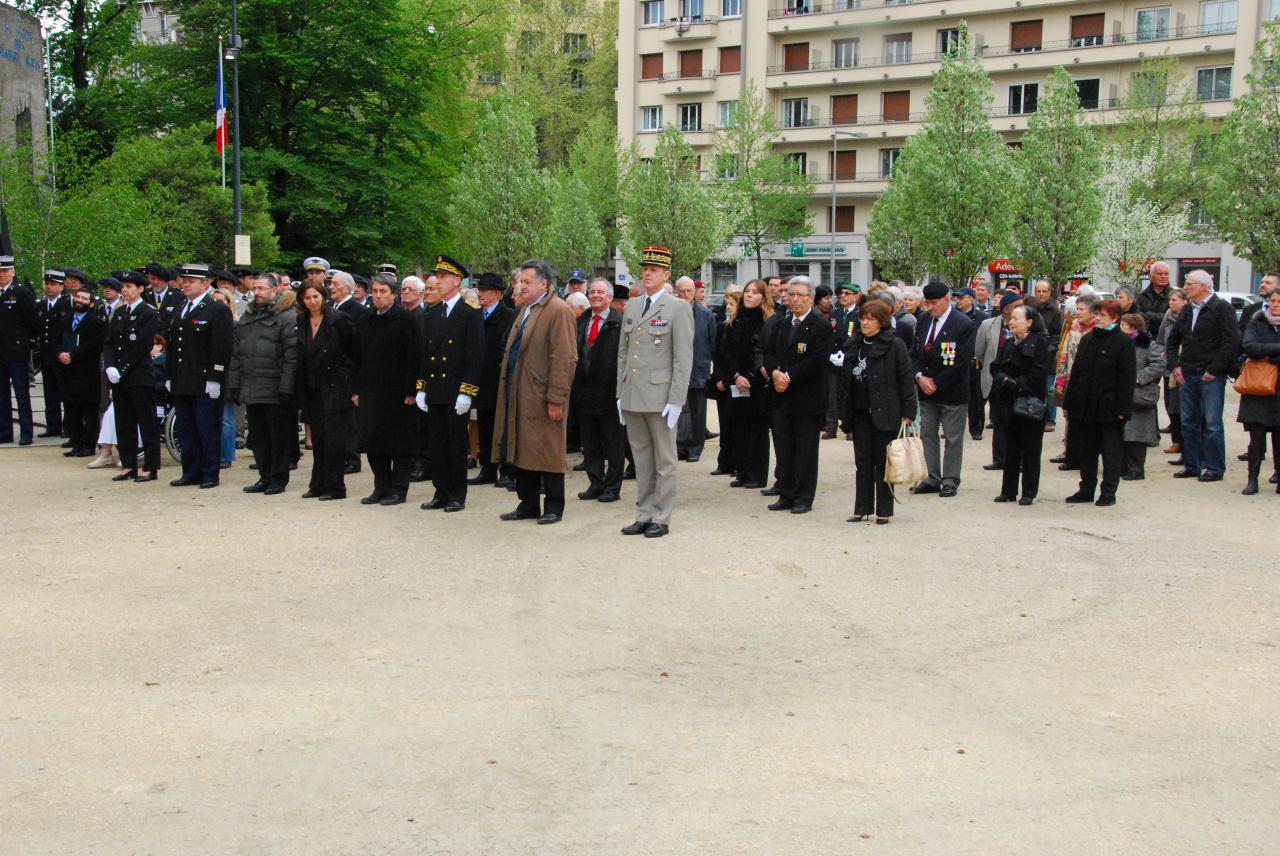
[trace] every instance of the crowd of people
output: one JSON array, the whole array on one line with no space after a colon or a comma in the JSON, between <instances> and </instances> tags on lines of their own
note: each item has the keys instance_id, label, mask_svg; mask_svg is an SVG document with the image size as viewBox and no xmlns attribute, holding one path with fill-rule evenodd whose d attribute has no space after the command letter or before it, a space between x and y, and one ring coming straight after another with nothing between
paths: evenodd
<instances>
[{"instance_id":1,"label":"crowd of people","mask_svg":"<svg viewBox=\"0 0 1280 856\"><path fill-rule=\"evenodd\" d=\"M305 449L313 455L305 499L345 500L347 476L369 463L375 485L363 505L402 505L413 482L432 482L423 510L464 511L470 486L490 484L516 492L519 504L501 519L554 524L564 517L568 451L580 451L588 484L579 501L618 502L627 478L637 480L636 517L623 533L658 538L668 533L675 506L678 461L699 461L708 438L707 408L714 405L721 434L714 475L771 498L769 510L808 513L816 502L820 442L843 435L854 451L853 521L891 522L895 496L886 474L886 452L896 438L918 431L928 472L910 491L954 498L961 487L965 441L992 429L990 469L1003 471L997 502L1030 505L1038 498L1044 441L1065 414L1062 451L1050 461L1081 476L1067 502L1114 505L1120 481L1146 478L1146 450L1160 446L1159 404L1164 400L1178 477L1218 482L1226 470L1223 412L1227 379L1248 373L1237 416L1248 432L1246 494L1256 494L1269 436L1273 463L1280 461L1280 403L1274 369L1280 362L1280 275L1262 279L1263 301L1238 318L1205 271L1192 271L1176 289L1163 262L1151 265L1149 286L1101 301L1087 285L1061 305L1050 282L1040 279L1031 290L900 283L842 284L835 293L803 276L757 279L727 288L722 305L709 306L705 286L686 276L671 282L669 250L645 248L641 276L627 293L576 268L561 291L551 265L533 258L507 274L472 272L459 260L440 254L430 275L401 277L390 263L364 278L309 257L300 283L279 272L153 263L93 280L75 267L45 271L42 295L14 282L13 258L0 256L0 442L13 442L11 391L17 402L20 445L33 442L29 386L35 369L43 376L46 436L64 436L67 457L93 457L90 468L114 468L116 481L156 481L161 465L160 417L171 409L182 471L169 485L215 488L246 435L257 477L246 493L283 494Z\"/></svg>"}]
</instances>

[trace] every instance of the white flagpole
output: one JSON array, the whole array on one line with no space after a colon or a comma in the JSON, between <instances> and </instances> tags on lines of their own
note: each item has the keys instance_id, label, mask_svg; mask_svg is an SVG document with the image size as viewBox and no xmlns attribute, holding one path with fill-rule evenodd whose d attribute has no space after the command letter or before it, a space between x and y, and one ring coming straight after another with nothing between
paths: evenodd
<instances>
[{"instance_id":1,"label":"white flagpole","mask_svg":"<svg viewBox=\"0 0 1280 856\"><path fill-rule=\"evenodd\" d=\"M218 133L225 137L226 120L225 87L225 80L223 74L223 61L222 36L218 37L218 98L222 105L222 125ZM224 140L221 147L222 188L226 190L226 146Z\"/></svg>"}]
</instances>

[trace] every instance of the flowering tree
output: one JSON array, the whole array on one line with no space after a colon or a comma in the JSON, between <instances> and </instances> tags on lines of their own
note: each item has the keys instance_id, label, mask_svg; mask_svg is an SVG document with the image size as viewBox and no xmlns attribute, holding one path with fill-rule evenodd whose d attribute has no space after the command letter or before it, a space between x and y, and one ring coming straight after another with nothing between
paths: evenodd
<instances>
[{"instance_id":1,"label":"flowering tree","mask_svg":"<svg viewBox=\"0 0 1280 856\"><path fill-rule=\"evenodd\" d=\"M1186 233L1186 204L1164 205L1144 195L1144 190L1150 186L1158 167L1154 154L1128 154L1113 145L1104 151L1100 175L1101 213L1095 228L1096 247L1090 266L1091 278L1135 286L1143 273L1147 261L1161 256L1169 245L1183 238Z\"/></svg>"}]
</instances>

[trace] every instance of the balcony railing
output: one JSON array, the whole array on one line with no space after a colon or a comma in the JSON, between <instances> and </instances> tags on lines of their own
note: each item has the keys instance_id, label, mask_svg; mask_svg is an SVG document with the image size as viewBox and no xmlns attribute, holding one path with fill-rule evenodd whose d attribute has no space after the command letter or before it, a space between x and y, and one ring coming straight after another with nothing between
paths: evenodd
<instances>
[{"instance_id":1,"label":"balcony railing","mask_svg":"<svg viewBox=\"0 0 1280 856\"><path fill-rule=\"evenodd\" d=\"M878 172L868 172L870 173L843 174L837 173L835 179L838 182L872 182L885 181L889 180L889 176ZM829 183L832 179L831 173L809 173L809 175L816 183Z\"/></svg>"},{"instance_id":2,"label":"balcony railing","mask_svg":"<svg viewBox=\"0 0 1280 856\"><path fill-rule=\"evenodd\" d=\"M988 58L1058 51L1096 48L1112 45L1136 43L1144 44L1235 33L1234 21L1221 24L1174 28L1166 36L1140 38L1137 32L1043 42L1038 49L1019 48L1015 49L1010 46L983 46L975 48L975 54L980 57ZM928 53L915 53L909 59L893 56L862 58L853 63L838 61L811 62L802 67L789 67L785 65L770 65L766 72L771 75L776 74L860 68L873 68L897 65L940 62L943 57L952 51Z\"/></svg>"},{"instance_id":3,"label":"balcony railing","mask_svg":"<svg viewBox=\"0 0 1280 856\"><path fill-rule=\"evenodd\" d=\"M883 115L874 115L860 116L854 121L844 121L832 122L831 118L811 118L800 124L786 125L785 119L778 124L781 130L809 128L841 127L863 125L888 124L897 124L923 121L925 112L913 112L904 117L887 118ZM1081 108L1087 112L1118 109L1123 108L1123 101L1119 99L1100 99ZM1027 116L1031 115L1036 111L1026 112L1011 112L1006 109L989 110L987 116L994 119Z\"/></svg>"},{"instance_id":4,"label":"balcony railing","mask_svg":"<svg viewBox=\"0 0 1280 856\"><path fill-rule=\"evenodd\" d=\"M695 25L716 23L720 18L715 15L696 15L694 16L677 16L669 18L657 25L658 28L668 28L672 27L681 28L686 28Z\"/></svg>"},{"instance_id":5,"label":"balcony railing","mask_svg":"<svg viewBox=\"0 0 1280 856\"><path fill-rule=\"evenodd\" d=\"M660 79L666 81L684 79L703 79L716 77L718 73L715 69L701 69L694 73L685 73L680 71L666 72L659 78L644 78L648 80Z\"/></svg>"}]
</instances>

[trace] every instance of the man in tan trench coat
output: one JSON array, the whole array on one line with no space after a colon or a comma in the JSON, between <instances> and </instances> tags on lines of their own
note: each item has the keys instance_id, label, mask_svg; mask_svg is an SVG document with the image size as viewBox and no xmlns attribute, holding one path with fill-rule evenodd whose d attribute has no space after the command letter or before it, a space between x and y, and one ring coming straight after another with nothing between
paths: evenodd
<instances>
[{"instance_id":1,"label":"man in tan trench coat","mask_svg":"<svg viewBox=\"0 0 1280 856\"><path fill-rule=\"evenodd\" d=\"M501 520L537 519L539 524L552 524L561 521L565 503L567 412L577 358L576 327L573 310L555 293L554 274L546 261L530 259L521 265L514 289L518 311L507 338L500 372L492 461L509 463L514 469L519 504L515 510L501 515ZM540 493L546 493L545 505L540 504Z\"/></svg>"}]
</instances>

